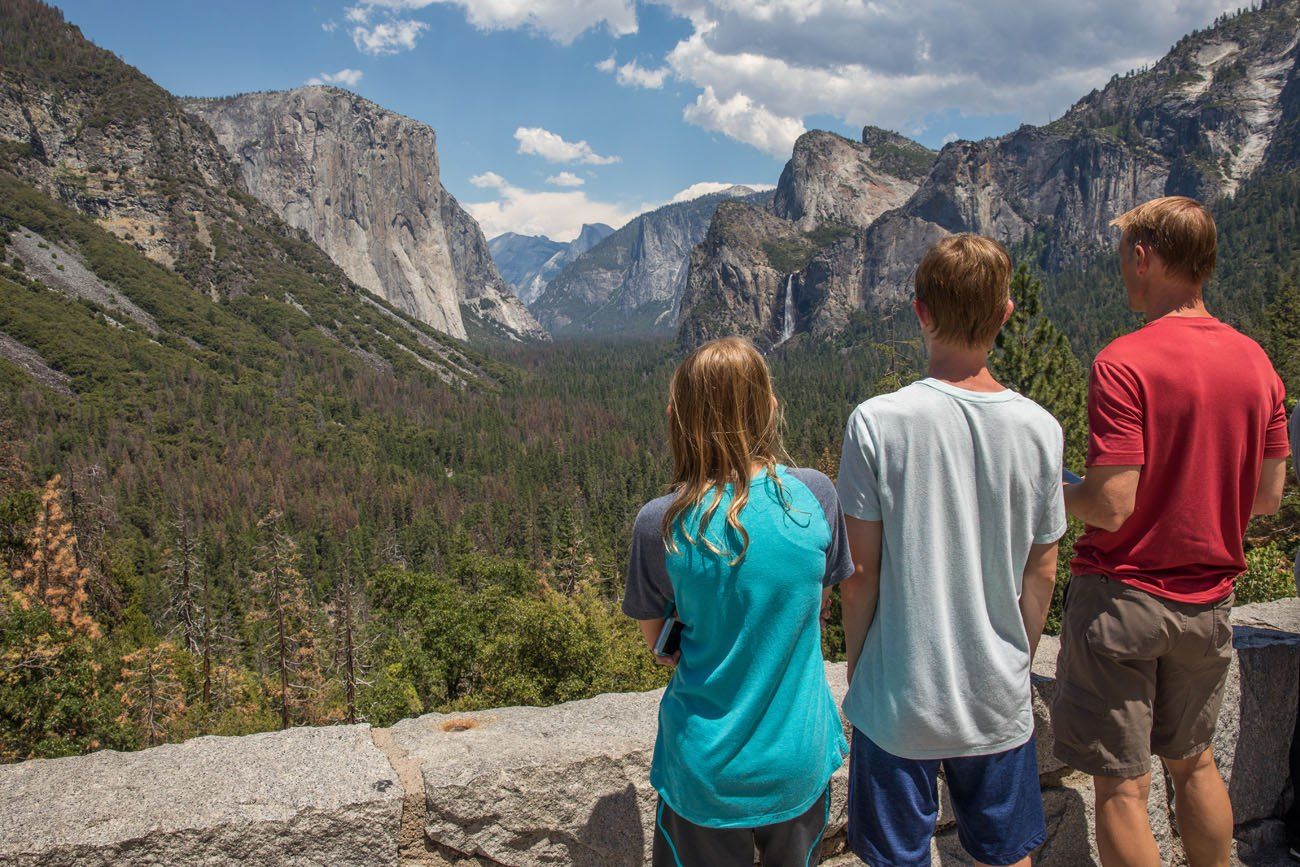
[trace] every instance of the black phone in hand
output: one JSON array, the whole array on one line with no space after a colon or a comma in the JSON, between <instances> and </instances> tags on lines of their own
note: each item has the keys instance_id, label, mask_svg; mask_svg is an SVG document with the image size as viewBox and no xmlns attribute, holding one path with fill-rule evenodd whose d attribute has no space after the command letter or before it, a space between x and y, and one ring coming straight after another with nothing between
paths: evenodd
<instances>
[{"instance_id":1,"label":"black phone in hand","mask_svg":"<svg viewBox=\"0 0 1300 867\"><path fill-rule=\"evenodd\" d=\"M670 615L665 621L655 645L654 652L657 656L671 657L680 650L680 638L684 625L674 617Z\"/></svg>"}]
</instances>

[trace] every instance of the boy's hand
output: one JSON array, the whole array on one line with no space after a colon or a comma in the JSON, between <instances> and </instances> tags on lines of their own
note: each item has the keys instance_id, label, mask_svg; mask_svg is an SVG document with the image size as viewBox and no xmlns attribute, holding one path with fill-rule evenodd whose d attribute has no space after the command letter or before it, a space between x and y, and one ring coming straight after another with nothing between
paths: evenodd
<instances>
[{"instance_id":1,"label":"boy's hand","mask_svg":"<svg viewBox=\"0 0 1300 867\"><path fill-rule=\"evenodd\" d=\"M657 664L666 667L675 668L678 663L681 654L680 651L676 651L670 656L656 655L655 658Z\"/></svg>"}]
</instances>

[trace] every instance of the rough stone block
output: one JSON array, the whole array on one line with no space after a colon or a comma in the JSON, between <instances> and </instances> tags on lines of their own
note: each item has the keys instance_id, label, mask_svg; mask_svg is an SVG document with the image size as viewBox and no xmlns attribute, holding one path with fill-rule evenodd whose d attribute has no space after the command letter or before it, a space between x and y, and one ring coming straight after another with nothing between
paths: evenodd
<instances>
[{"instance_id":1,"label":"rough stone block","mask_svg":"<svg viewBox=\"0 0 1300 867\"><path fill-rule=\"evenodd\" d=\"M1290 789L1287 758L1300 700L1300 602L1293 599L1239 607L1233 613L1235 655L1228 679L1214 744L1216 761L1228 785L1236 824L1240 825L1283 814L1284 799Z\"/></svg>"},{"instance_id":2,"label":"rough stone block","mask_svg":"<svg viewBox=\"0 0 1300 867\"><path fill-rule=\"evenodd\" d=\"M393 743L418 765L425 792L425 833L432 843L511 867L569 864L579 867L630 867L642 864L650 851L655 794L647 784L661 691L647 693L613 694L547 708L510 708L456 715L431 714L398 723L390 730Z\"/></svg>"},{"instance_id":3,"label":"rough stone block","mask_svg":"<svg viewBox=\"0 0 1300 867\"><path fill-rule=\"evenodd\" d=\"M344 867L396 867L402 791L390 764L373 744L367 725L325 728L305 728L241 737L207 737L132 753L103 751L80 757L31 761L0 767L0 864L16 867L130 867L134 865L340 865Z\"/></svg>"}]
</instances>

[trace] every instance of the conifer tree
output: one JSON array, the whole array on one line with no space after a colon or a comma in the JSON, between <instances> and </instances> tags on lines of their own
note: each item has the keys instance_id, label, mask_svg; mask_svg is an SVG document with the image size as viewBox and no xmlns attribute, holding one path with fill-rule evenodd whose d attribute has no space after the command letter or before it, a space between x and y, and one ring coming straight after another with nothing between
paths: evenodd
<instances>
[{"instance_id":1,"label":"conifer tree","mask_svg":"<svg viewBox=\"0 0 1300 867\"><path fill-rule=\"evenodd\" d=\"M1040 283L1023 263L1013 275L1011 294L1016 306L1015 312L999 334L990 361L990 370L1001 383L1040 404L1061 423L1065 437L1065 467L1081 467L1085 456L1087 427L1086 380L1083 369L1064 335L1043 312Z\"/></svg>"},{"instance_id":2,"label":"conifer tree","mask_svg":"<svg viewBox=\"0 0 1300 867\"><path fill-rule=\"evenodd\" d=\"M895 313L888 316L888 333L885 340L871 343L871 348L878 354L882 363L882 372L873 385L873 393L878 394L893 392L918 379L919 375L913 362L914 355L920 347L920 340L915 338L900 339L896 336Z\"/></svg>"},{"instance_id":3,"label":"conifer tree","mask_svg":"<svg viewBox=\"0 0 1300 867\"><path fill-rule=\"evenodd\" d=\"M548 584L565 595L572 595L581 588L599 582L600 574L580 518L566 499L560 506L556 528L556 540L554 554L548 565Z\"/></svg>"},{"instance_id":4,"label":"conifer tree","mask_svg":"<svg viewBox=\"0 0 1300 867\"><path fill-rule=\"evenodd\" d=\"M1294 272L1285 278L1268 310L1265 342L1265 346L1277 371L1285 383L1287 395L1292 402L1300 395L1300 281Z\"/></svg>"},{"instance_id":5,"label":"conifer tree","mask_svg":"<svg viewBox=\"0 0 1300 867\"><path fill-rule=\"evenodd\" d=\"M123 711L122 722L132 721L141 733L148 746L155 746L167 740L170 728L186 711L184 689L176 670L174 658L177 648L169 642L162 642L152 647L141 647L122 658L121 681L118 688Z\"/></svg>"},{"instance_id":6,"label":"conifer tree","mask_svg":"<svg viewBox=\"0 0 1300 867\"><path fill-rule=\"evenodd\" d=\"M361 636L361 624L368 620L364 599L355 582L350 550L344 559L341 579L337 588L332 608L334 639L334 656L333 665L343 689L344 719L350 724L358 722L357 697L359 688L371 685L365 675L369 643Z\"/></svg>"},{"instance_id":7,"label":"conifer tree","mask_svg":"<svg viewBox=\"0 0 1300 867\"><path fill-rule=\"evenodd\" d=\"M67 502L67 516L76 542L73 550L77 565L85 570L86 575L89 611L102 618L115 619L124 607L123 590L112 580L109 556L109 537L115 528L115 513L110 496L106 489L106 471L99 464L90 464L79 470L74 466L69 467L65 483Z\"/></svg>"},{"instance_id":8,"label":"conifer tree","mask_svg":"<svg viewBox=\"0 0 1300 867\"><path fill-rule=\"evenodd\" d=\"M99 628L87 610L87 570L77 564L75 553L77 540L63 509L60 477L55 475L47 483L41 496L37 522L28 538L28 556L12 575L27 604L35 603L45 606L57 622L75 632L92 638L98 636Z\"/></svg>"},{"instance_id":9,"label":"conifer tree","mask_svg":"<svg viewBox=\"0 0 1300 867\"><path fill-rule=\"evenodd\" d=\"M9 576L26 557L26 537L35 513L35 497L27 487L28 471L19 451L17 435L10 421L0 417L0 575Z\"/></svg>"},{"instance_id":10,"label":"conifer tree","mask_svg":"<svg viewBox=\"0 0 1300 867\"><path fill-rule=\"evenodd\" d=\"M322 686L321 673L316 658L316 643L306 585L299 567L301 557L297 542L282 528L283 514L275 508L257 523L265 541L257 548L257 568L254 572L252 586L255 600L249 616L256 630L264 636L275 680L282 728L310 720L312 699Z\"/></svg>"},{"instance_id":11,"label":"conifer tree","mask_svg":"<svg viewBox=\"0 0 1300 867\"><path fill-rule=\"evenodd\" d=\"M183 647L192 654L205 650L205 632L210 632L206 607L208 592L206 577L192 525L182 509L177 508L172 524L173 544L166 554L163 566L170 594L168 615L175 620L171 627L178 632Z\"/></svg>"}]
</instances>

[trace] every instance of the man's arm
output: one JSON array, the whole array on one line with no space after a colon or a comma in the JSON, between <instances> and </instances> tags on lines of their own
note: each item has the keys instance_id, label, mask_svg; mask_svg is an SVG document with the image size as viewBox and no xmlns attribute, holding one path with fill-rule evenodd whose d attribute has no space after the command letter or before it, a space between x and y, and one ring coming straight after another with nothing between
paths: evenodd
<instances>
[{"instance_id":1,"label":"man's arm","mask_svg":"<svg viewBox=\"0 0 1300 867\"><path fill-rule=\"evenodd\" d=\"M1059 542L1032 545L1023 574L1023 583L1019 606L1025 629L1029 639L1031 663L1034 656L1042 634L1055 587Z\"/></svg>"},{"instance_id":2,"label":"man's arm","mask_svg":"<svg viewBox=\"0 0 1300 867\"><path fill-rule=\"evenodd\" d=\"M1138 486L1141 470L1141 466L1091 466L1082 483L1064 485L1066 509L1069 514L1083 521L1088 525L1112 532L1119 530L1134 511Z\"/></svg>"},{"instance_id":3,"label":"man's arm","mask_svg":"<svg viewBox=\"0 0 1300 867\"><path fill-rule=\"evenodd\" d=\"M1265 459L1262 466L1261 475L1251 512L1252 516L1275 515L1280 509L1286 477L1286 458Z\"/></svg>"},{"instance_id":4,"label":"man's arm","mask_svg":"<svg viewBox=\"0 0 1300 867\"><path fill-rule=\"evenodd\" d=\"M840 584L842 617L845 634L848 680L851 681L876 609L879 591L883 523L879 521L866 521L846 516L845 520L847 535L854 565L854 573Z\"/></svg>"}]
</instances>

